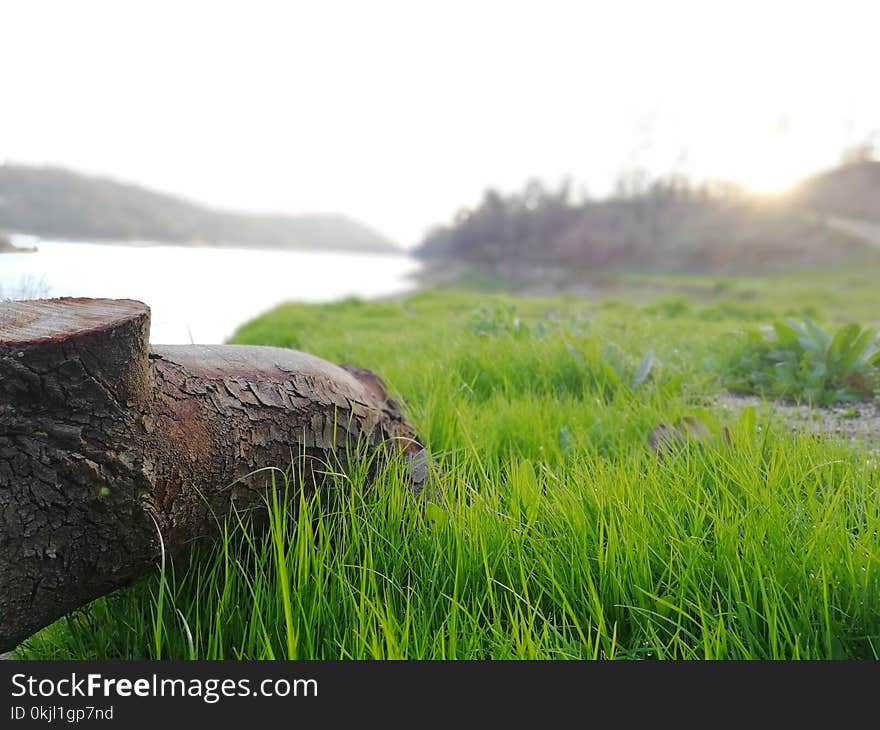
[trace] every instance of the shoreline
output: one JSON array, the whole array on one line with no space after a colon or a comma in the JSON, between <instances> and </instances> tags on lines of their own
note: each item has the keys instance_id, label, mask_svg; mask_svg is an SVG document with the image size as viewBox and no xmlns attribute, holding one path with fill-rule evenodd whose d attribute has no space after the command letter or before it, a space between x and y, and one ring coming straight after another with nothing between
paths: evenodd
<instances>
[{"instance_id":1,"label":"shoreline","mask_svg":"<svg viewBox=\"0 0 880 730\"><path fill-rule=\"evenodd\" d=\"M202 250L207 249L257 251L273 251L307 253L336 253L411 257L413 255L405 249L380 249L336 247L320 248L305 246L275 246L262 244L228 243L199 241L191 242L150 240L146 239L120 239L73 237L45 237L24 233L12 233L9 237L26 239L35 243L68 244L91 244L105 246L120 246L135 248L167 247ZM0 238L0 253L9 252L17 253L27 250L38 251L38 246L25 247L9 242L17 251L4 249Z\"/></svg>"},{"instance_id":2,"label":"shoreline","mask_svg":"<svg viewBox=\"0 0 880 730\"><path fill-rule=\"evenodd\" d=\"M19 246L0 238L0 254L36 253L38 250L38 246Z\"/></svg>"}]
</instances>

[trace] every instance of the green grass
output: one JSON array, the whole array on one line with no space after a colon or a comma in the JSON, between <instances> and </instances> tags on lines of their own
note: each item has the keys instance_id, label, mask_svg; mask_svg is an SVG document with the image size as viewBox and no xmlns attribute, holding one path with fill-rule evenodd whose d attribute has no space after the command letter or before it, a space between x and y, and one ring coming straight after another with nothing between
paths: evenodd
<instances>
[{"instance_id":1,"label":"green grass","mask_svg":"<svg viewBox=\"0 0 880 730\"><path fill-rule=\"evenodd\" d=\"M297 347L337 362L352 362L376 370L406 402L443 475L444 503L426 505L407 493L404 467L393 458L367 489L367 464L308 499L283 472L267 471L269 531L255 536L245 524L230 521L216 546L58 622L24 644L18 655L33 658L729 658L874 658L880 650L880 465L869 447L793 432L768 415L726 413L710 403L727 376L725 369L756 327L786 316L809 316L828 326L853 320L876 327L875 271L766 279L633 279L655 293L643 301L526 300L471 291L427 291L396 301L282 306L239 329L235 342ZM728 437L689 441L660 458L647 445L652 428L689 416ZM649 350L657 357L645 380L633 388L633 377Z\"/></svg>"}]
</instances>

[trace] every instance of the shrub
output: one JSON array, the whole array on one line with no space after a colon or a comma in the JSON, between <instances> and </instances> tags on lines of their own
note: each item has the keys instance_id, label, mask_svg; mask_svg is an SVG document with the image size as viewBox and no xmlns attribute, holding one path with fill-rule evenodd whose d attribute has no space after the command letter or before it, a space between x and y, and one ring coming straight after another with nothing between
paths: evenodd
<instances>
[{"instance_id":1,"label":"shrub","mask_svg":"<svg viewBox=\"0 0 880 730\"><path fill-rule=\"evenodd\" d=\"M845 325L833 334L820 328L808 318L801 322L791 319L786 322L776 322L769 331L751 333L748 337L745 353L741 353L732 366L729 386L734 389L820 404L868 399L874 397L880 387L880 348L875 331L853 323Z\"/></svg>"}]
</instances>

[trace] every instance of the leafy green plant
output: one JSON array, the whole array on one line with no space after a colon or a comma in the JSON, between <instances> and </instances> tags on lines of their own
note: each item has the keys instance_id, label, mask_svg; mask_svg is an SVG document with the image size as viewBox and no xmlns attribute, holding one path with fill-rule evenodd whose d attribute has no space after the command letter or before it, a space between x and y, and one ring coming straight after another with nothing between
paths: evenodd
<instances>
[{"instance_id":1,"label":"leafy green plant","mask_svg":"<svg viewBox=\"0 0 880 730\"><path fill-rule=\"evenodd\" d=\"M745 353L734 363L730 385L736 389L823 404L872 398L880 386L880 344L875 331L853 323L847 324L834 333L824 330L807 318L802 322L792 319L776 322L768 332L750 334Z\"/></svg>"},{"instance_id":2,"label":"leafy green plant","mask_svg":"<svg viewBox=\"0 0 880 730\"><path fill-rule=\"evenodd\" d=\"M604 348L603 355L605 363L611 368L622 385L634 392L647 380L658 361L653 350L648 350L637 365L618 346L612 344Z\"/></svg>"},{"instance_id":3,"label":"leafy green plant","mask_svg":"<svg viewBox=\"0 0 880 730\"><path fill-rule=\"evenodd\" d=\"M470 327L475 334L484 336L504 334L522 334L527 332L527 328L523 323L515 307L511 305L504 306L497 305L495 306L484 306L472 312L470 318Z\"/></svg>"}]
</instances>

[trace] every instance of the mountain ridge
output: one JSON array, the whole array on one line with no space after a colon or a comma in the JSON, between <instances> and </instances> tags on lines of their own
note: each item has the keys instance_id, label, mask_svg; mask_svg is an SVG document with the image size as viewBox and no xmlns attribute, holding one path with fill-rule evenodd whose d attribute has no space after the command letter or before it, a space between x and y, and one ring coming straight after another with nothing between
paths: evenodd
<instances>
[{"instance_id":1,"label":"mountain ridge","mask_svg":"<svg viewBox=\"0 0 880 730\"><path fill-rule=\"evenodd\" d=\"M791 195L798 205L814 210L823 214L858 219L869 222L880 223L880 161L871 159L862 159L835 167L809 177L800 183L792 190Z\"/></svg>"},{"instance_id":2,"label":"mountain ridge","mask_svg":"<svg viewBox=\"0 0 880 730\"><path fill-rule=\"evenodd\" d=\"M452 222L432 228L414 252L424 260L463 261L504 278L521 278L521 272L538 271L547 266L598 271L651 271L655 272L739 274L786 268L824 266L851 255L863 255L867 246L875 252L878 244L861 229L867 224L880 222L880 162L862 159L812 176L785 193L771 197L732 186L700 186L679 178L660 179L633 190L623 190L607 198L572 200L568 184L552 190L536 180L527 183L521 192L504 195L489 189L476 207L461 209Z\"/></svg>"},{"instance_id":3,"label":"mountain ridge","mask_svg":"<svg viewBox=\"0 0 880 730\"><path fill-rule=\"evenodd\" d=\"M299 215L247 213L222 210L192 202L180 197L107 177L85 175L61 167L49 166L41 167L7 163L0 166L0 230L65 240L128 241L150 241L191 246L198 245L299 250L338 250L396 254L401 248L384 235L344 215L328 214L307 214Z\"/></svg>"}]
</instances>

